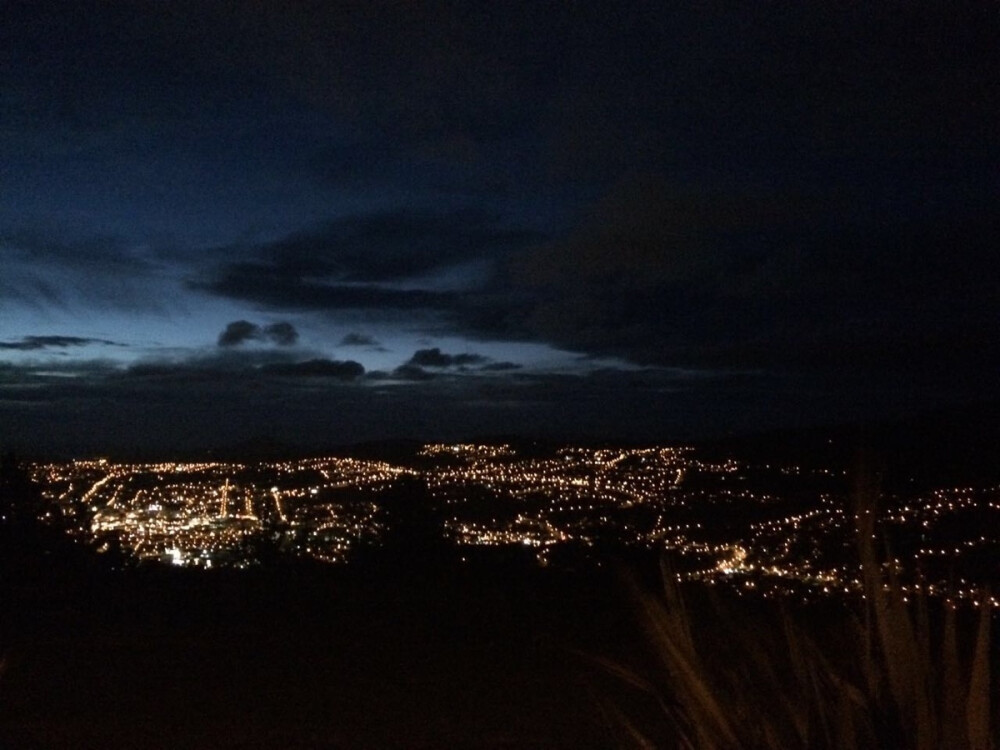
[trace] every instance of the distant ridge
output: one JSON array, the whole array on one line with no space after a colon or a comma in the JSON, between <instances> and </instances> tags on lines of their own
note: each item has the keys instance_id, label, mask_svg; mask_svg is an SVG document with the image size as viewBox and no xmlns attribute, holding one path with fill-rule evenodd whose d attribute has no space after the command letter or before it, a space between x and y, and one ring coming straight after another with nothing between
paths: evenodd
<instances>
[{"instance_id":1,"label":"distant ridge","mask_svg":"<svg viewBox=\"0 0 1000 750\"><path fill-rule=\"evenodd\" d=\"M760 462L793 462L814 467L850 467L862 455L890 485L894 482L932 484L966 480L1000 483L1000 399L918 411L902 418L856 421L789 429L776 429L705 439L692 439L666 435L660 440L627 440L601 439L590 435L562 437L508 434L469 435L449 443L508 444L523 457L550 455L560 448L569 445L591 448L626 448L659 445L692 445L709 456L725 456ZM209 448L118 451L88 454L125 462L186 461L264 462L333 455L404 463L415 458L423 444L442 441L409 436L350 443L297 443L270 435L259 435L249 439ZM31 460L82 458L87 456L19 449L20 457Z\"/></svg>"}]
</instances>

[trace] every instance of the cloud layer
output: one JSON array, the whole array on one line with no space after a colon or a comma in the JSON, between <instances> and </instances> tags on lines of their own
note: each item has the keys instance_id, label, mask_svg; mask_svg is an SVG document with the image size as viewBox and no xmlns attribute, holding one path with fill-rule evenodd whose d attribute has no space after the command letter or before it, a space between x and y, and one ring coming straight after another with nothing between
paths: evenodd
<instances>
[{"instance_id":1,"label":"cloud layer","mask_svg":"<svg viewBox=\"0 0 1000 750\"><path fill-rule=\"evenodd\" d=\"M1000 13L984 4L762 4L588 3L56 3L41 0L5 6L0 31L0 150L5 195L0 222L0 435L58 435L58 414L76 415L81 438L104 417L122 433L166 430L250 430L253 424L366 426L413 433L457 432L460 418L474 424L630 432L672 424L671 404L705 420L738 419L741 398L796 416L822 404L891 401L897 391L937 399L991 396L1000 359L1000 289L991 273L998 220ZM713 372L710 386L677 373Z\"/></svg>"},{"instance_id":2,"label":"cloud layer","mask_svg":"<svg viewBox=\"0 0 1000 750\"><path fill-rule=\"evenodd\" d=\"M261 326L244 320L240 320L229 323L223 332L218 337L218 347L230 347L237 346L249 341L261 341L281 346L292 346L298 341L299 335L296 329L289 322L280 322Z\"/></svg>"},{"instance_id":3,"label":"cloud layer","mask_svg":"<svg viewBox=\"0 0 1000 750\"><path fill-rule=\"evenodd\" d=\"M49 349L62 349L85 346L95 344L109 346L124 346L124 345L110 340L72 336L50 335L30 335L14 341L0 341L0 350L23 351L35 351Z\"/></svg>"}]
</instances>

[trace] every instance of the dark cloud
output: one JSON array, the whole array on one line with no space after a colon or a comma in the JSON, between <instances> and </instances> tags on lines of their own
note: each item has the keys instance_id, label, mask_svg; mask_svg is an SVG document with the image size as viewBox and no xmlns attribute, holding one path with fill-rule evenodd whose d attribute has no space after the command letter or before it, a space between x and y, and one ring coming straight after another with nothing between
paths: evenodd
<instances>
[{"instance_id":1,"label":"dark cloud","mask_svg":"<svg viewBox=\"0 0 1000 750\"><path fill-rule=\"evenodd\" d=\"M298 341L298 331L289 322L279 322L262 327L258 325L245 320L230 322L220 335L217 342L219 347L231 347L240 345L248 341L266 341L279 346L292 346Z\"/></svg>"},{"instance_id":2,"label":"dark cloud","mask_svg":"<svg viewBox=\"0 0 1000 750\"><path fill-rule=\"evenodd\" d=\"M380 346L380 342L370 335L352 332L345 335L339 342L338 346L358 346L375 347Z\"/></svg>"},{"instance_id":3,"label":"dark cloud","mask_svg":"<svg viewBox=\"0 0 1000 750\"><path fill-rule=\"evenodd\" d=\"M205 278L189 279L188 286L220 296L247 301L277 309L326 309L453 310L461 297L454 289L473 289L482 283L485 270L493 260L542 238L537 232L502 226L494 219L478 212L461 210L443 214L400 212L348 217L308 232L295 234L272 243L257 246L220 248L217 254L242 260L221 263Z\"/></svg>"},{"instance_id":4,"label":"dark cloud","mask_svg":"<svg viewBox=\"0 0 1000 750\"><path fill-rule=\"evenodd\" d=\"M313 359L305 361L290 363L275 363L262 366L261 371L266 374L288 377L302 377L331 378L343 381L353 381L364 375L366 369L359 363L351 360L341 361L326 359Z\"/></svg>"},{"instance_id":5,"label":"dark cloud","mask_svg":"<svg viewBox=\"0 0 1000 750\"><path fill-rule=\"evenodd\" d=\"M494 257L499 253L524 246L543 238L538 232L503 226L492 216L473 210L455 210L445 213L423 213L407 211L351 216L260 246L219 249L222 255L257 256L256 266L271 269L277 277L302 279L316 278L355 283L378 283L420 276L444 267Z\"/></svg>"},{"instance_id":6,"label":"dark cloud","mask_svg":"<svg viewBox=\"0 0 1000 750\"><path fill-rule=\"evenodd\" d=\"M19 392L19 398L37 398L48 399L47 392L51 392L50 386L61 383L76 386L98 382L117 376L120 372L120 366L108 360L96 359L77 360L72 358L62 358L57 361L48 361L43 364L0 362L0 387L12 388ZM13 391L7 390L5 395L9 395Z\"/></svg>"},{"instance_id":7,"label":"dark cloud","mask_svg":"<svg viewBox=\"0 0 1000 750\"><path fill-rule=\"evenodd\" d=\"M417 365L405 363L390 371L376 370L369 371L365 374L367 380L376 382L381 381L406 381L410 383L422 383L435 380L437 375Z\"/></svg>"},{"instance_id":8,"label":"dark cloud","mask_svg":"<svg viewBox=\"0 0 1000 750\"><path fill-rule=\"evenodd\" d=\"M406 364L422 367L439 368L462 367L472 365L480 365L488 362L488 357L471 353L465 353L454 355L444 353L437 347L417 350Z\"/></svg>"},{"instance_id":9,"label":"dark cloud","mask_svg":"<svg viewBox=\"0 0 1000 750\"><path fill-rule=\"evenodd\" d=\"M103 339L69 336L26 336L16 341L0 341L0 350L32 351L51 348L58 348L79 347L94 344L113 346L125 346L125 344Z\"/></svg>"},{"instance_id":10,"label":"dark cloud","mask_svg":"<svg viewBox=\"0 0 1000 750\"><path fill-rule=\"evenodd\" d=\"M218 346L223 347L235 346L250 340L258 339L260 335L260 330L259 326L248 321L241 320L229 323L223 332L219 335L218 342Z\"/></svg>"},{"instance_id":11,"label":"dark cloud","mask_svg":"<svg viewBox=\"0 0 1000 750\"><path fill-rule=\"evenodd\" d=\"M263 327L262 332L263 337L277 345L282 346L290 346L295 344L299 337L297 330L289 322L279 322Z\"/></svg>"},{"instance_id":12,"label":"dark cloud","mask_svg":"<svg viewBox=\"0 0 1000 750\"><path fill-rule=\"evenodd\" d=\"M605 200L566 239L533 247L510 258L489 295L466 321L483 336L532 338L585 353L619 356L634 362L676 366L922 368L987 367L1000 360L1000 292L984 275L1000 225L989 215L904 220L880 215L871 217L847 204L834 209L800 197L693 195L670 190L661 180L642 180L623 187ZM961 248L961 261L957 261L953 248Z\"/></svg>"},{"instance_id":13,"label":"dark cloud","mask_svg":"<svg viewBox=\"0 0 1000 750\"><path fill-rule=\"evenodd\" d=\"M282 269L262 264L238 263L227 267L221 275L210 281L188 281L190 288L233 299L245 301L277 310L326 310L359 309L399 311L404 310L449 310L457 305L457 296L453 293L428 291L417 289L400 289L371 285L349 285L311 281L297 272L289 273Z\"/></svg>"},{"instance_id":14,"label":"dark cloud","mask_svg":"<svg viewBox=\"0 0 1000 750\"><path fill-rule=\"evenodd\" d=\"M392 377L399 379L411 381L424 381L431 380L435 377L433 373L429 372L419 365L410 363L406 363L394 369L392 373Z\"/></svg>"},{"instance_id":15,"label":"dark cloud","mask_svg":"<svg viewBox=\"0 0 1000 750\"><path fill-rule=\"evenodd\" d=\"M125 379L183 383L188 382L250 383L259 380L269 366L294 365L302 361L302 352L296 349L271 347L265 348L245 348L237 345L217 348L208 352L198 351L179 358L153 357L135 362L118 374Z\"/></svg>"},{"instance_id":16,"label":"dark cloud","mask_svg":"<svg viewBox=\"0 0 1000 750\"><path fill-rule=\"evenodd\" d=\"M168 388L185 387L198 384L226 384L237 385L247 380L252 371L230 365L223 367L217 362L199 362L195 361L167 362L150 361L137 363L128 367L122 375L122 379L145 384L158 384Z\"/></svg>"},{"instance_id":17,"label":"dark cloud","mask_svg":"<svg viewBox=\"0 0 1000 750\"><path fill-rule=\"evenodd\" d=\"M506 361L485 364L479 369L485 372L501 372L522 369L524 365Z\"/></svg>"}]
</instances>

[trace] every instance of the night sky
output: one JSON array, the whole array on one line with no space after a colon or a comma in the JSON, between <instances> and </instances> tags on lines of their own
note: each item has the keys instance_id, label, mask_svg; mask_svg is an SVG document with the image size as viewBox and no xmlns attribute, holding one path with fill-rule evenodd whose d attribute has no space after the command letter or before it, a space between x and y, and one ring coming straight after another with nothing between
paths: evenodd
<instances>
[{"instance_id":1,"label":"night sky","mask_svg":"<svg viewBox=\"0 0 1000 750\"><path fill-rule=\"evenodd\" d=\"M1000 5L950 3L230 2L3 2L0 12L0 446L85 452L208 448L266 438L306 447L394 437L455 438L499 433L651 441L884 416L995 396L1000 364L1000 285L991 270L1000 220Z\"/></svg>"}]
</instances>

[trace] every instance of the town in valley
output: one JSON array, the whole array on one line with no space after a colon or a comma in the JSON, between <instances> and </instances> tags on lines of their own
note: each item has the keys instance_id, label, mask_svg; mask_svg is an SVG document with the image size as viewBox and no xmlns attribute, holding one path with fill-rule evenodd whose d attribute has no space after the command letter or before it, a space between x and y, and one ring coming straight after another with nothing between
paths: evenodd
<instances>
[{"instance_id":1,"label":"town in valley","mask_svg":"<svg viewBox=\"0 0 1000 750\"><path fill-rule=\"evenodd\" d=\"M987 593L995 573L990 563L1000 548L1000 486L919 487L909 492L859 490L846 469L725 458L690 446L612 447L494 443L427 443L385 460L369 455L332 455L291 460L130 463L101 458L29 464L30 475L41 491L40 521L61 527L77 540L122 566L164 565L217 569L312 561L337 565L356 563L394 548L410 555L442 554L458 565L512 557L537 565L570 568L641 557L662 559L679 579L735 588L740 594L806 599L861 596L857 546L860 529L876 532L884 563L902 583L904 592L943 598L958 605L1000 604Z\"/></svg>"}]
</instances>

